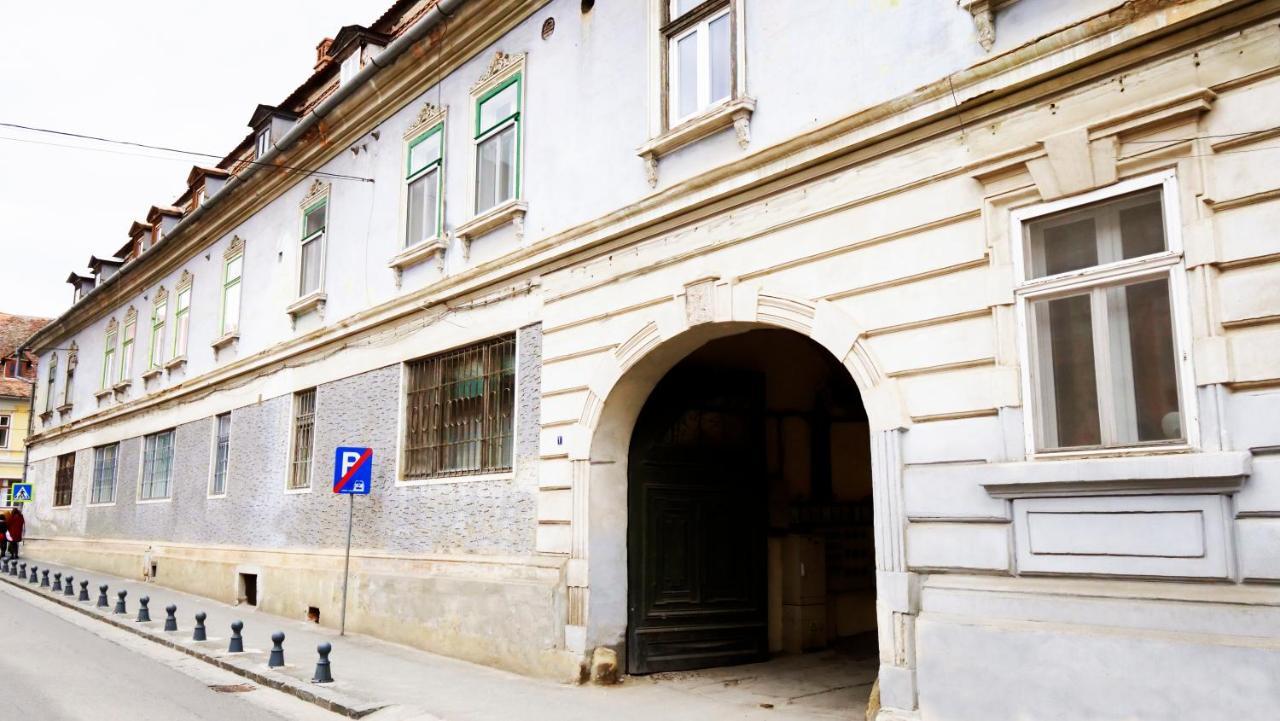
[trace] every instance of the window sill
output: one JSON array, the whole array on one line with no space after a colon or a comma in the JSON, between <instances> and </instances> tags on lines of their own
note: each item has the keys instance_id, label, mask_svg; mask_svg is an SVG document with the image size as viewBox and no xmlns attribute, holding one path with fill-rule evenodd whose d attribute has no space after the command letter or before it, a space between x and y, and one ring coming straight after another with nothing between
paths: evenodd
<instances>
[{"instance_id":1,"label":"window sill","mask_svg":"<svg viewBox=\"0 0 1280 721\"><path fill-rule=\"evenodd\" d=\"M658 180L658 160L665 155L717 132L731 127L735 128L739 146L744 150L750 142L750 120L755 108L755 100L747 96L723 102L692 118L688 119L637 149L637 155L644 159L650 187L656 187Z\"/></svg>"},{"instance_id":2,"label":"window sill","mask_svg":"<svg viewBox=\"0 0 1280 721\"><path fill-rule=\"evenodd\" d=\"M112 507L116 505L116 501L107 502L91 503L86 504L86 508L99 508Z\"/></svg>"},{"instance_id":3,"label":"window sill","mask_svg":"<svg viewBox=\"0 0 1280 721\"><path fill-rule=\"evenodd\" d=\"M238 331L231 331L216 339L210 345L216 353L238 342L239 336Z\"/></svg>"},{"instance_id":4,"label":"window sill","mask_svg":"<svg viewBox=\"0 0 1280 721\"><path fill-rule=\"evenodd\" d=\"M514 472L508 472L468 475L449 476L426 478L409 478L397 480L394 486L401 487L408 487L490 481L507 481L514 480Z\"/></svg>"},{"instance_id":5,"label":"window sill","mask_svg":"<svg viewBox=\"0 0 1280 721\"><path fill-rule=\"evenodd\" d=\"M1078 457L1069 459L990 464L982 467L986 480L982 485L992 497L1006 499L1019 498L1124 495L1151 493L1230 493L1238 490L1251 470L1251 454L1247 452L1205 452L1099 458Z\"/></svg>"},{"instance_id":6,"label":"window sill","mask_svg":"<svg viewBox=\"0 0 1280 721\"><path fill-rule=\"evenodd\" d=\"M102 401L106 400L112 396L114 392L114 388L108 387L95 392L94 396L98 401Z\"/></svg>"},{"instance_id":7,"label":"window sill","mask_svg":"<svg viewBox=\"0 0 1280 721\"><path fill-rule=\"evenodd\" d=\"M42 424L47 425L52 421L53 415L53 411L45 411L39 414L39 418Z\"/></svg>"},{"instance_id":8,"label":"window sill","mask_svg":"<svg viewBox=\"0 0 1280 721\"><path fill-rule=\"evenodd\" d=\"M177 356L171 359L164 364L164 368L166 371L171 373L185 366L187 362L187 359L185 355Z\"/></svg>"},{"instance_id":9,"label":"window sill","mask_svg":"<svg viewBox=\"0 0 1280 721\"><path fill-rule=\"evenodd\" d=\"M130 380L125 380L112 385L112 391L118 396L123 394L131 387L132 383Z\"/></svg>"},{"instance_id":10,"label":"window sill","mask_svg":"<svg viewBox=\"0 0 1280 721\"><path fill-rule=\"evenodd\" d=\"M66 416L71 414L73 410L73 404L67 403L59 406L55 409L60 416Z\"/></svg>"},{"instance_id":11,"label":"window sill","mask_svg":"<svg viewBox=\"0 0 1280 721\"><path fill-rule=\"evenodd\" d=\"M306 487L296 488L285 488L284 492L287 495L308 494L313 492L313 488L310 486Z\"/></svg>"},{"instance_id":12,"label":"window sill","mask_svg":"<svg viewBox=\"0 0 1280 721\"><path fill-rule=\"evenodd\" d=\"M442 266L443 256L447 246L447 239L437 236L407 247L390 260L387 265L396 272L396 281L398 286L402 274L405 269L424 263L435 257Z\"/></svg>"},{"instance_id":13,"label":"window sill","mask_svg":"<svg viewBox=\"0 0 1280 721\"><path fill-rule=\"evenodd\" d=\"M508 224L515 225L517 244L523 242L524 222L528 205L524 200L512 199L490 209L457 227L455 233L463 245L465 259L469 258L470 246L474 239Z\"/></svg>"},{"instance_id":14,"label":"window sill","mask_svg":"<svg viewBox=\"0 0 1280 721\"><path fill-rule=\"evenodd\" d=\"M144 383L158 378L163 374L163 368L159 366L149 369L140 375Z\"/></svg>"},{"instance_id":15,"label":"window sill","mask_svg":"<svg viewBox=\"0 0 1280 721\"><path fill-rule=\"evenodd\" d=\"M301 316L314 311L323 317L323 312L327 299L327 295L322 291L315 291L300 298L285 308L290 317L295 321Z\"/></svg>"},{"instance_id":16,"label":"window sill","mask_svg":"<svg viewBox=\"0 0 1280 721\"><path fill-rule=\"evenodd\" d=\"M147 505L154 504L169 503L172 501L172 497L168 497L164 498L144 499L138 499L135 503L139 505Z\"/></svg>"}]
</instances>

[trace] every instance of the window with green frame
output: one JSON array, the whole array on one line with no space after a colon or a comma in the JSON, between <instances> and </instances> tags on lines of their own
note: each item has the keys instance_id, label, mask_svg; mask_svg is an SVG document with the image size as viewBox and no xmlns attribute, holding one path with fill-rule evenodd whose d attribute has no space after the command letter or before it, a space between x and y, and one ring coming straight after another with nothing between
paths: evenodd
<instances>
[{"instance_id":1,"label":"window with green frame","mask_svg":"<svg viewBox=\"0 0 1280 721\"><path fill-rule=\"evenodd\" d=\"M405 248L440 236L442 213L442 180L444 123L440 122L422 133L409 142L406 164L407 204L407 218Z\"/></svg>"},{"instance_id":2,"label":"window with green frame","mask_svg":"<svg viewBox=\"0 0 1280 721\"><path fill-rule=\"evenodd\" d=\"M220 337L237 332L240 313L241 283L244 256L242 252L227 258L224 263L220 324Z\"/></svg>"},{"instance_id":3,"label":"window with green frame","mask_svg":"<svg viewBox=\"0 0 1280 721\"><path fill-rule=\"evenodd\" d=\"M177 292L175 304L173 343L171 358L185 357L188 343L190 302L191 298L191 287L188 285Z\"/></svg>"},{"instance_id":4,"label":"window with green frame","mask_svg":"<svg viewBox=\"0 0 1280 721\"><path fill-rule=\"evenodd\" d=\"M105 335L102 376L101 379L101 388L105 389L111 384L115 369L117 332L114 327L114 319Z\"/></svg>"},{"instance_id":5,"label":"window with green frame","mask_svg":"<svg viewBox=\"0 0 1280 721\"><path fill-rule=\"evenodd\" d=\"M519 196L520 191L519 162L521 129L522 73L516 73L484 93L476 100L475 125L476 159L476 212L480 213Z\"/></svg>"},{"instance_id":6,"label":"window with green frame","mask_svg":"<svg viewBox=\"0 0 1280 721\"><path fill-rule=\"evenodd\" d=\"M327 224L327 197L308 207L304 212L303 233L300 243L300 258L299 297L320 291L323 284L324 247Z\"/></svg>"},{"instance_id":7,"label":"window with green frame","mask_svg":"<svg viewBox=\"0 0 1280 721\"><path fill-rule=\"evenodd\" d=\"M136 316L126 320L123 330L121 345L120 378L120 382L132 377L132 368L133 350L136 334Z\"/></svg>"},{"instance_id":8,"label":"window with green frame","mask_svg":"<svg viewBox=\"0 0 1280 721\"><path fill-rule=\"evenodd\" d=\"M163 345L167 313L167 294L159 293L151 316L151 329L149 350L148 369L155 369L163 365L164 361Z\"/></svg>"}]
</instances>

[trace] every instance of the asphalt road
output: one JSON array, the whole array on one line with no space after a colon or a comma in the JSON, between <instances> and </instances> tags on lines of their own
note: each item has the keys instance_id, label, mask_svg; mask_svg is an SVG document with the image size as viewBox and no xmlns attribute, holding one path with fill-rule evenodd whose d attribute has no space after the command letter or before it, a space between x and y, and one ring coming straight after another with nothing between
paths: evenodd
<instances>
[{"instance_id":1,"label":"asphalt road","mask_svg":"<svg viewBox=\"0 0 1280 721\"><path fill-rule=\"evenodd\" d=\"M0 718L27 721L92 720L180 721L187 719L217 721L328 721L341 718L279 691L258 687L247 680L141 638L41 600L25 592L0 583ZM212 691L211 685L249 684L254 690L231 693Z\"/></svg>"}]
</instances>

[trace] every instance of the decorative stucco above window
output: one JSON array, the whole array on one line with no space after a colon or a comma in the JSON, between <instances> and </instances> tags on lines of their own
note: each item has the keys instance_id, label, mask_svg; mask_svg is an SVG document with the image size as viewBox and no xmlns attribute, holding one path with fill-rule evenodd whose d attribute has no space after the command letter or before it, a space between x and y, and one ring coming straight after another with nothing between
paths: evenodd
<instances>
[{"instance_id":1,"label":"decorative stucco above window","mask_svg":"<svg viewBox=\"0 0 1280 721\"><path fill-rule=\"evenodd\" d=\"M651 186L657 186L659 159L670 152L730 127L734 128L739 146L745 150L750 141L750 121L756 102L746 94L746 58L742 0L650 0L650 140L636 151L645 161L648 180Z\"/></svg>"}]
</instances>

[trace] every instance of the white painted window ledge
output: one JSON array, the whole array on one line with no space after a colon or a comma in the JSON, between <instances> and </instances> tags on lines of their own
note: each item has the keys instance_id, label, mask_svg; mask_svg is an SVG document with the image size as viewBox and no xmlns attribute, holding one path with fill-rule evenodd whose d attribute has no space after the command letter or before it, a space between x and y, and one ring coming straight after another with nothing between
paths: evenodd
<instances>
[{"instance_id":1,"label":"white painted window ledge","mask_svg":"<svg viewBox=\"0 0 1280 721\"><path fill-rule=\"evenodd\" d=\"M518 199L511 199L494 207L455 228L455 234L463 243L464 258L469 258L470 246L474 239L508 224L515 225L517 245L523 241L525 219L529 203Z\"/></svg>"},{"instance_id":2,"label":"white painted window ledge","mask_svg":"<svg viewBox=\"0 0 1280 721\"><path fill-rule=\"evenodd\" d=\"M645 161L648 180L651 186L656 186L658 178L657 171L658 159L684 146L730 127L735 128L739 146L745 150L750 140L750 120L755 108L756 101L750 97L741 97L721 103L667 131L638 148L636 152Z\"/></svg>"},{"instance_id":3,"label":"white painted window ledge","mask_svg":"<svg viewBox=\"0 0 1280 721\"><path fill-rule=\"evenodd\" d=\"M164 365L165 370L171 372L185 366L187 359L185 355L181 355L173 358L166 362Z\"/></svg>"},{"instance_id":4,"label":"white painted window ledge","mask_svg":"<svg viewBox=\"0 0 1280 721\"><path fill-rule=\"evenodd\" d=\"M986 479L982 484L990 495L997 498L1018 498L1144 494L1149 493L1230 493L1239 489L1251 470L1251 454L1243 451L1229 451L1103 458L1081 458L1066 460L1002 463L984 466L983 473Z\"/></svg>"},{"instance_id":5,"label":"white painted window ledge","mask_svg":"<svg viewBox=\"0 0 1280 721\"><path fill-rule=\"evenodd\" d=\"M149 381L158 378L162 375L163 371L162 367L157 366L149 369L141 374L142 381Z\"/></svg>"},{"instance_id":6,"label":"white painted window ledge","mask_svg":"<svg viewBox=\"0 0 1280 721\"><path fill-rule=\"evenodd\" d=\"M237 342L239 338L239 335L237 331L231 331L216 339L209 345L216 351L221 350Z\"/></svg>"},{"instance_id":7,"label":"white painted window ledge","mask_svg":"<svg viewBox=\"0 0 1280 721\"><path fill-rule=\"evenodd\" d=\"M59 414L61 416L66 416L72 413L73 409L73 404L69 403L64 404L59 406L55 409Z\"/></svg>"},{"instance_id":8,"label":"white painted window ledge","mask_svg":"<svg viewBox=\"0 0 1280 721\"><path fill-rule=\"evenodd\" d=\"M300 298L286 307L286 312L295 319L300 316L313 311L323 314L323 309L327 299L327 295L322 291L314 291Z\"/></svg>"},{"instance_id":9,"label":"white painted window ledge","mask_svg":"<svg viewBox=\"0 0 1280 721\"><path fill-rule=\"evenodd\" d=\"M390 260L387 265L397 272L397 278L403 270L428 261L434 257L441 261L447 246L447 239L437 236L415 244L404 249Z\"/></svg>"},{"instance_id":10,"label":"white painted window ledge","mask_svg":"<svg viewBox=\"0 0 1280 721\"><path fill-rule=\"evenodd\" d=\"M114 391L114 388L108 387L109 388L104 388L94 393L95 398L100 401L104 400L110 397Z\"/></svg>"}]
</instances>

